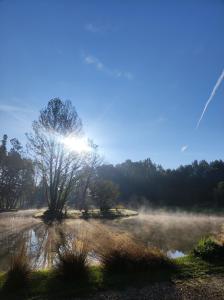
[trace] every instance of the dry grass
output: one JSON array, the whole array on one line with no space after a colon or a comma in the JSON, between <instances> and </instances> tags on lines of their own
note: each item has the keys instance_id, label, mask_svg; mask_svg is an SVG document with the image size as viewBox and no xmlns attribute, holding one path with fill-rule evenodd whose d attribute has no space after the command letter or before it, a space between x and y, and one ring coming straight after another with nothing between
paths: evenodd
<instances>
[{"instance_id":1,"label":"dry grass","mask_svg":"<svg viewBox=\"0 0 224 300\"><path fill-rule=\"evenodd\" d=\"M170 260L163 254L163 252L156 248L146 246L139 241L135 240L132 236L125 234L114 234L107 232L105 235L105 231L100 242L96 244L95 250L103 267L106 272L113 273L124 273L147 272L156 271L164 269L168 269L172 264ZM104 238L104 242L102 241Z\"/></svg>"},{"instance_id":2,"label":"dry grass","mask_svg":"<svg viewBox=\"0 0 224 300\"><path fill-rule=\"evenodd\" d=\"M20 248L17 253L13 255L11 261L10 268L6 275L6 279L5 286L6 289L21 289L27 287L27 286L29 282L31 273L31 269L27 255L27 251L25 242L23 242Z\"/></svg>"},{"instance_id":3,"label":"dry grass","mask_svg":"<svg viewBox=\"0 0 224 300\"><path fill-rule=\"evenodd\" d=\"M65 280L82 281L88 278L89 270L87 258L88 256L89 248L87 239L83 238L77 238L69 241L67 239L64 244L60 245L58 248L58 258L55 267L56 274L60 277Z\"/></svg>"}]
</instances>

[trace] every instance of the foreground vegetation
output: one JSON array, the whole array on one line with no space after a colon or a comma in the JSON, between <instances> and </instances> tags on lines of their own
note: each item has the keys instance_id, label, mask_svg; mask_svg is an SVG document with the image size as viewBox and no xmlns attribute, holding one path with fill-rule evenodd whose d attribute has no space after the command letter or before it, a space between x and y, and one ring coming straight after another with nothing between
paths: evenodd
<instances>
[{"instance_id":1,"label":"foreground vegetation","mask_svg":"<svg viewBox=\"0 0 224 300\"><path fill-rule=\"evenodd\" d=\"M72 296L83 296L92 295L100 291L115 289L123 289L129 286L136 287L143 287L154 282L171 282L175 284L181 281L197 278L203 278L207 276L217 275L224 276L224 267L223 252L224 246L221 240L209 237L200 241L188 256L176 259L170 259L163 254L159 249L147 247L140 243L131 239L127 236L119 236L115 238L108 236L108 242L95 249L98 255L100 264L95 266L89 266L87 259L89 250L87 242L78 240L71 244L67 244L61 245L58 249L58 259L53 269L37 271L31 271L29 264L24 253L24 248L21 249L22 252L15 257L8 272L6 273L0 273L0 299L61 299Z\"/></svg>"},{"instance_id":2,"label":"foreground vegetation","mask_svg":"<svg viewBox=\"0 0 224 300\"><path fill-rule=\"evenodd\" d=\"M63 299L70 296L86 296L103 290L114 289L122 289L129 286L141 287L156 281L171 281L174 283L180 280L186 280L194 278L202 278L211 275L220 274L224 276L224 264L219 265L206 262L201 259L190 256L187 257L171 260L176 266L176 268L165 272L157 273L145 272L137 273L105 274L103 269L99 266L91 267L89 269L89 275L88 279L82 279L82 281L64 281L59 278L53 270L35 271L31 273L29 284L26 288L18 290L6 290L4 286L6 278L6 274L0 273L0 284L1 290L0 295L1 299L28 299L37 296L41 299L47 297L54 299Z\"/></svg>"}]
</instances>

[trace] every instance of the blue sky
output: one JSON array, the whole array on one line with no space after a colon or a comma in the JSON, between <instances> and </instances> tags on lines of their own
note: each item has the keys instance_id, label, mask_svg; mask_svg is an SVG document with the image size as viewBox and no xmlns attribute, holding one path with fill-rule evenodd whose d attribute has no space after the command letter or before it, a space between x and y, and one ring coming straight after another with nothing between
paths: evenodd
<instances>
[{"instance_id":1,"label":"blue sky","mask_svg":"<svg viewBox=\"0 0 224 300\"><path fill-rule=\"evenodd\" d=\"M224 0L153 1L133 0L122 1L48 0L0 0L0 135L7 133L10 137L17 137L25 144L24 133L30 131L31 123L38 115L39 110L46 105L48 100L55 97L71 100L83 121L85 133L98 144L106 162L119 163L126 159L139 160L149 157L155 162L171 168L200 159L212 160L224 158L224 82L221 83L204 116L198 129L196 127L199 118L213 88L224 67Z\"/></svg>"}]
</instances>

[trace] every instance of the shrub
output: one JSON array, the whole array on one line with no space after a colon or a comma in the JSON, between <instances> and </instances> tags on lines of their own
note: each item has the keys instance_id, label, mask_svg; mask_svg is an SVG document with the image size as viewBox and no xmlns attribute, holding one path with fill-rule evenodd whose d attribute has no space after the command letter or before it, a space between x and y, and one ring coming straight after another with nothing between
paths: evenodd
<instances>
[{"instance_id":1,"label":"shrub","mask_svg":"<svg viewBox=\"0 0 224 300\"><path fill-rule=\"evenodd\" d=\"M223 260L224 262L224 244L220 241L219 241L214 238L210 237L205 237L207 238L202 238L198 243L194 249L193 248L192 254L197 257L201 257L202 259L210 261L217 261Z\"/></svg>"},{"instance_id":2,"label":"shrub","mask_svg":"<svg viewBox=\"0 0 224 300\"><path fill-rule=\"evenodd\" d=\"M133 240L126 236L117 236L112 239L111 242L96 250L98 254L103 267L104 267L105 272L114 273L129 273L142 272L155 271L164 269L168 269L172 265L170 260L157 248L151 248L147 247L141 243Z\"/></svg>"},{"instance_id":3,"label":"shrub","mask_svg":"<svg viewBox=\"0 0 224 300\"><path fill-rule=\"evenodd\" d=\"M88 245L86 241L79 240L75 240L69 245L68 243L59 247L58 254L58 259L55 267L57 275L63 279L67 280L71 280L78 281L88 279L89 271L87 259L88 253Z\"/></svg>"},{"instance_id":4,"label":"shrub","mask_svg":"<svg viewBox=\"0 0 224 300\"><path fill-rule=\"evenodd\" d=\"M18 253L12 257L11 262L10 268L6 275L5 288L8 289L19 289L26 288L29 282L30 277L31 273L31 269L27 258L26 252L25 243L24 243Z\"/></svg>"},{"instance_id":5,"label":"shrub","mask_svg":"<svg viewBox=\"0 0 224 300\"><path fill-rule=\"evenodd\" d=\"M62 219L66 216L62 213L64 212L58 211L46 210L43 214L42 218L43 220L46 224L50 224L54 221L62 221Z\"/></svg>"}]
</instances>

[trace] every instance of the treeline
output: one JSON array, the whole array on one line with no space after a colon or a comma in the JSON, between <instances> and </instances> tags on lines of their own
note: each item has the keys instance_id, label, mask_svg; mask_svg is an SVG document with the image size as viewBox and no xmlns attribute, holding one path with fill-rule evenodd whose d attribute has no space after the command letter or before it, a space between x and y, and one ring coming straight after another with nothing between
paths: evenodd
<instances>
[{"instance_id":1,"label":"treeline","mask_svg":"<svg viewBox=\"0 0 224 300\"><path fill-rule=\"evenodd\" d=\"M11 147L9 151L7 151L7 147L8 139L7 135L4 135L0 147L0 210L14 209L18 207L23 208L30 206L32 200L35 193L34 174L34 169L33 162L29 159L25 158L22 147L18 140L15 138L11 139L10 142Z\"/></svg>"},{"instance_id":2,"label":"treeline","mask_svg":"<svg viewBox=\"0 0 224 300\"><path fill-rule=\"evenodd\" d=\"M209 163L204 160L199 162L195 161L191 164L179 167L176 169L165 169L160 166L153 163L149 158L145 160L136 162L129 160L115 166L111 165L105 165L99 166L97 172L100 177L118 184L120 189L120 202L130 206L137 207L142 205L158 207L175 207L191 209L196 208L220 208L224 207L224 163L221 159Z\"/></svg>"},{"instance_id":3,"label":"treeline","mask_svg":"<svg viewBox=\"0 0 224 300\"><path fill-rule=\"evenodd\" d=\"M136 208L143 206L158 207L173 207L186 209L201 208L224 208L224 163L221 159L209 163L204 160L199 162L195 161L189 165L181 166L176 169L164 169L162 166L154 164L149 158L145 160L136 162L128 160L123 163L115 165L109 164L98 165L93 172L85 166L79 172L79 179L73 189L69 197L68 204L70 206L87 211L89 208L96 207L103 209L109 208L115 205L121 205ZM26 208L33 207L41 207L47 205L44 193L44 189L43 180L36 184L35 175L35 167L33 162L25 157L21 145L17 139L10 139L11 149L7 152L7 135L4 134L0 148L0 209ZM92 175L88 177L88 172Z\"/></svg>"},{"instance_id":4,"label":"treeline","mask_svg":"<svg viewBox=\"0 0 224 300\"><path fill-rule=\"evenodd\" d=\"M63 101L57 97L50 100L45 108L40 111L39 118L33 122L31 133L27 135L29 155L25 153L19 141L15 138L8 141L7 135L3 136L0 146L0 210L48 206L47 218L62 218L68 206L72 206L88 213L89 208L97 207L102 211L106 211L110 208L119 205L134 207L148 206L193 209L213 208L215 209L224 207L224 161L218 160L209 163L205 161L195 161L191 164L171 170L155 164L149 159L136 162L129 160L117 165L103 164L97 150L97 146L91 141L85 144L83 149L82 128L82 123L75 109L70 101Z\"/></svg>"}]
</instances>

